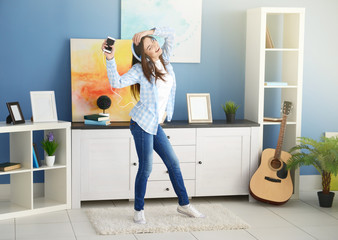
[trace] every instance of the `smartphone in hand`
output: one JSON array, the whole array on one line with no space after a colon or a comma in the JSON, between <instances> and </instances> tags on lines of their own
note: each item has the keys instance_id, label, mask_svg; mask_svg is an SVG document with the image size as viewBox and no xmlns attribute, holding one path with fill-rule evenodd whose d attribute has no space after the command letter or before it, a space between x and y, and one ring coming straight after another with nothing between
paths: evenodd
<instances>
[{"instance_id":1,"label":"smartphone in hand","mask_svg":"<svg viewBox=\"0 0 338 240\"><path fill-rule=\"evenodd\" d=\"M107 43L108 47L107 45L104 49L105 52L110 53L111 53L112 49L112 47L110 46L114 45L115 41L115 39L111 37L108 36L107 39Z\"/></svg>"}]
</instances>

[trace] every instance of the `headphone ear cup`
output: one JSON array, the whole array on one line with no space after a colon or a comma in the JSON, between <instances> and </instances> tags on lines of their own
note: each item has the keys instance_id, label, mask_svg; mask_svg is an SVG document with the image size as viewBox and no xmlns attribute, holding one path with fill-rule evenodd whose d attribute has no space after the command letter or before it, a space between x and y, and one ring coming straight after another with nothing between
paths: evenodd
<instances>
[{"instance_id":1,"label":"headphone ear cup","mask_svg":"<svg viewBox=\"0 0 338 240\"><path fill-rule=\"evenodd\" d=\"M135 46L133 42L131 46L133 56L140 62L141 62L141 56L138 56L135 51L136 46Z\"/></svg>"}]
</instances>

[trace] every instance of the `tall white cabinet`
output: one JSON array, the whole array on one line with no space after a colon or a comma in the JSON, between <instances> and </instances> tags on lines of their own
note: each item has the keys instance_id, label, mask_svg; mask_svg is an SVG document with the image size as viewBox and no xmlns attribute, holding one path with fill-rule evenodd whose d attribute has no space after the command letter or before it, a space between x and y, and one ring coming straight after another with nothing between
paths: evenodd
<instances>
[{"instance_id":1,"label":"tall white cabinet","mask_svg":"<svg viewBox=\"0 0 338 240\"><path fill-rule=\"evenodd\" d=\"M39 213L71 208L71 133L70 131L71 123L60 121L56 122L36 123L28 121L24 124L12 125L0 121L0 138L8 138L9 145L9 149L5 149L5 147L1 146L1 152L9 151L9 159L3 159L4 153L0 162L13 162L21 164L21 168L5 172L0 172L0 176L9 176L10 180L10 184L6 184L10 190L0 192L0 220L4 219L13 218ZM55 154L56 157L54 166L50 167L43 165L38 168L33 168L33 141L40 145L34 138L34 132L43 131L45 136L48 132L53 132L55 138L59 144ZM44 177L43 190L40 192L40 185L33 182L34 172L44 171Z\"/></svg>"},{"instance_id":2,"label":"tall white cabinet","mask_svg":"<svg viewBox=\"0 0 338 240\"><path fill-rule=\"evenodd\" d=\"M284 142L282 150L287 151L297 143L297 137L301 137L301 120L302 98L303 72L304 34L304 22L305 8L272 8L264 7L247 10L246 56L245 91L245 119L257 122L260 124L259 134L260 152L265 148L272 147L274 148L277 142L280 126L280 122L274 122L264 121L264 117L268 117L277 118L281 117L281 107L284 101L291 101L293 105L293 109L288 116ZM293 198L298 198L299 194L299 169L291 173L294 185L294 191ZM272 43L268 44L267 37L270 36Z\"/></svg>"}]
</instances>

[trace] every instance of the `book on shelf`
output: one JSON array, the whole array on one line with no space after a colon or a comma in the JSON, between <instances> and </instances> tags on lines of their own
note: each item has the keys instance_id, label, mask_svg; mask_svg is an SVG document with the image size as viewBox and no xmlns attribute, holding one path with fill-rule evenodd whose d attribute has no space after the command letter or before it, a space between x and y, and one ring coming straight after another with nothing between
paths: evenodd
<instances>
[{"instance_id":1,"label":"book on shelf","mask_svg":"<svg viewBox=\"0 0 338 240\"><path fill-rule=\"evenodd\" d=\"M99 115L104 116L110 117L109 116L111 115L108 113L99 113Z\"/></svg>"},{"instance_id":2,"label":"book on shelf","mask_svg":"<svg viewBox=\"0 0 338 240\"><path fill-rule=\"evenodd\" d=\"M32 149L33 153L33 168L39 168L39 166L36 155L34 147L34 145Z\"/></svg>"},{"instance_id":3,"label":"book on shelf","mask_svg":"<svg viewBox=\"0 0 338 240\"><path fill-rule=\"evenodd\" d=\"M92 114L88 115L85 115L84 118L86 120L101 121L107 121L109 120L109 116L105 116L98 114Z\"/></svg>"},{"instance_id":4,"label":"book on shelf","mask_svg":"<svg viewBox=\"0 0 338 240\"><path fill-rule=\"evenodd\" d=\"M282 118L276 118L268 117L264 117L263 119L264 121L273 122L282 122Z\"/></svg>"},{"instance_id":5,"label":"book on shelf","mask_svg":"<svg viewBox=\"0 0 338 240\"><path fill-rule=\"evenodd\" d=\"M39 155L36 143L33 143L33 146L37 160L39 166L42 166L41 159Z\"/></svg>"},{"instance_id":6,"label":"book on shelf","mask_svg":"<svg viewBox=\"0 0 338 240\"><path fill-rule=\"evenodd\" d=\"M21 168L21 164L19 163L5 162L7 163L0 163L0 171L6 172L11 170L15 170L16 169Z\"/></svg>"},{"instance_id":7,"label":"book on shelf","mask_svg":"<svg viewBox=\"0 0 338 240\"><path fill-rule=\"evenodd\" d=\"M110 124L110 121L98 121L85 119L84 124L91 125L99 125L106 126Z\"/></svg>"},{"instance_id":8,"label":"book on shelf","mask_svg":"<svg viewBox=\"0 0 338 240\"><path fill-rule=\"evenodd\" d=\"M264 82L264 85L267 86L288 86L288 83L286 82Z\"/></svg>"},{"instance_id":9,"label":"book on shelf","mask_svg":"<svg viewBox=\"0 0 338 240\"><path fill-rule=\"evenodd\" d=\"M274 48L274 44L271 37L270 32L268 28L266 28L266 48Z\"/></svg>"}]
</instances>

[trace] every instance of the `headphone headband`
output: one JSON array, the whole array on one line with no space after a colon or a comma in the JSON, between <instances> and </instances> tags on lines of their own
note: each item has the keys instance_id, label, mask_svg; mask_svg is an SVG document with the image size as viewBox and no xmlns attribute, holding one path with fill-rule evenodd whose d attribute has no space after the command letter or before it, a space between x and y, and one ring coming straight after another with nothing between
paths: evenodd
<instances>
[{"instance_id":1,"label":"headphone headband","mask_svg":"<svg viewBox=\"0 0 338 240\"><path fill-rule=\"evenodd\" d=\"M141 57L136 54L134 47L134 43L132 43L131 47L133 56L139 61L141 62Z\"/></svg>"}]
</instances>

